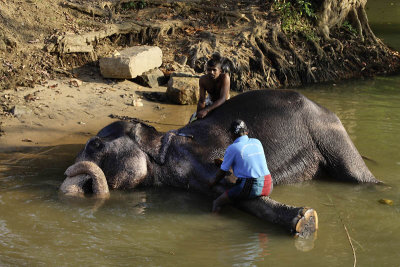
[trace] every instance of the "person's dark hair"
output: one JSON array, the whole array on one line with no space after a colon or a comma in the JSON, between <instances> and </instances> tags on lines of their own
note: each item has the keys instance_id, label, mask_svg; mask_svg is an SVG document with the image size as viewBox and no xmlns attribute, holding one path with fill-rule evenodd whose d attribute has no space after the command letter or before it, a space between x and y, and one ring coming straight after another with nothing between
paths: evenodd
<instances>
[{"instance_id":1,"label":"person's dark hair","mask_svg":"<svg viewBox=\"0 0 400 267\"><path fill-rule=\"evenodd\" d=\"M235 69L234 65L232 61L225 57L223 57L217 52L216 52L212 54L210 59L207 62L205 66L205 68L210 67L214 67L218 65L219 65L223 73L229 73L233 70Z\"/></svg>"},{"instance_id":2,"label":"person's dark hair","mask_svg":"<svg viewBox=\"0 0 400 267\"><path fill-rule=\"evenodd\" d=\"M214 67L218 65L222 68L222 58L220 54L218 53L214 53L213 55L212 53L211 60L210 58L207 62L207 65L205 66L210 67Z\"/></svg>"},{"instance_id":3,"label":"person's dark hair","mask_svg":"<svg viewBox=\"0 0 400 267\"><path fill-rule=\"evenodd\" d=\"M247 126L243 120L238 119L234 121L231 124L229 131L233 134L239 136L241 136L249 132Z\"/></svg>"}]
</instances>

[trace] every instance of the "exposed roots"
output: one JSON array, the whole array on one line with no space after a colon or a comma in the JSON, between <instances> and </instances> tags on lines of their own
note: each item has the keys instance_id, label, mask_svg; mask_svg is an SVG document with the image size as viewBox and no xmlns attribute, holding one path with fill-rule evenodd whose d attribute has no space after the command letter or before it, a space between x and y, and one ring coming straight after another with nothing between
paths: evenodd
<instances>
[{"instance_id":1,"label":"exposed roots","mask_svg":"<svg viewBox=\"0 0 400 267\"><path fill-rule=\"evenodd\" d=\"M98 46L108 42L112 46L131 46L137 44L157 45L168 39L181 38L180 42L184 47L175 44L175 54L182 54L187 57L187 64L198 73L204 72L204 66L211 54L218 51L230 61L231 89L241 91L255 89L293 87L313 83L331 81L362 76L367 76L386 71L390 72L399 68L400 58L395 56L374 34L370 28L365 10L365 0L346 0L342 1L324 0L320 5L320 11L316 24L317 29L311 36L304 32L299 32L288 35L281 29L281 18L267 14L269 9L262 9L260 3L240 0L237 5L247 5L244 9L236 9L232 6L220 4L209 5L202 2L185 3L179 2L147 1L149 6L161 8L169 8L181 17L186 18L197 16L204 18L201 14L205 13L212 27L196 26L193 21L186 25L184 20L145 23L131 20L120 24L109 24L102 30L77 36L61 36L49 46L48 51L59 53L62 62L66 60L70 63L81 63L74 55L87 61L95 61L99 56ZM127 0L116 1L111 7L100 7L98 14L85 7L77 7L69 4L70 7L99 16L105 16L109 9L115 12ZM349 21L358 34L342 27L344 21ZM192 27L191 36L185 35L185 27ZM234 29L227 34L228 29Z\"/></svg>"}]
</instances>

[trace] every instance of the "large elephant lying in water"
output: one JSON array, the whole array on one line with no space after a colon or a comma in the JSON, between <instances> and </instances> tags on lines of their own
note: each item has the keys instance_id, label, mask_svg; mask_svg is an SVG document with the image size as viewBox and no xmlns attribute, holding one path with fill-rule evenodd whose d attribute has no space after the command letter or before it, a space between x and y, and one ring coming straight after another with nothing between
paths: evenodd
<instances>
[{"instance_id":1,"label":"large elephant lying in water","mask_svg":"<svg viewBox=\"0 0 400 267\"><path fill-rule=\"evenodd\" d=\"M275 185L280 184L300 182L316 178L326 174L338 180L375 183L379 182L368 169L336 115L296 92L284 90L259 90L241 94L229 100L204 119L196 121L182 128L164 133L157 132L152 126L136 121L117 121L107 126L87 142L85 147L78 156L75 164L68 168L66 172L67 177L60 189L66 195L83 195L91 191L96 197L108 197L110 189L130 189L139 186L156 186L167 185L195 191L214 196L226 190L230 185L227 181L212 189L208 185L208 180L214 176L218 168L214 163L215 158L222 157L227 146L233 141L227 131L232 121L239 118L245 121L249 128L249 136L261 140ZM234 204L238 207L268 221L281 224L290 229L303 235L314 231L318 226L316 213L311 209L289 206L275 201L268 197L261 197L256 199L244 201Z\"/></svg>"}]
</instances>

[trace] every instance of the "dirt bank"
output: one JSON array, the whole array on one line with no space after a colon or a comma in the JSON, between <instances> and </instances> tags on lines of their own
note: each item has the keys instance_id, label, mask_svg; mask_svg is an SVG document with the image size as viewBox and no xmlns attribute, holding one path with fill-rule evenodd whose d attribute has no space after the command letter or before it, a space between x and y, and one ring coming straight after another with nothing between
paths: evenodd
<instances>
[{"instance_id":1,"label":"dirt bank","mask_svg":"<svg viewBox=\"0 0 400 267\"><path fill-rule=\"evenodd\" d=\"M2 131L0 138L0 152L22 149L28 146L43 146L63 144L84 144L88 138L96 134L102 127L115 120L115 116L127 116L147 121L161 131L177 128L185 124L196 106L188 106L182 107L174 105L148 101L142 94L146 92L165 92L166 87L154 88L146 88L127 80L106 80L97 74L88 70L83 72L76 78L64 78L46 81L43 85L37 85L33 88L25 87L19 87L17 91L13 90L3 91L3 97L7 98L10 105L14 107L13 111L14 115L3 116L0 127Z\"/></svg>"},{"instance_id":2,"label":"dirt bank","mask_svg":"<svg viewBox=\"0 0 400 267\"><path fill-rule=\"evenodd\" d=\"M168 113L163 104L143 101L143 108L134 104L143 91L165 91L165 88L147 89L129 81L105 80L99 74L98 59L128 46L146 44L159 46L163 52L163 64L160 69L167 75L180 69L182 65L201 73L205 62L212 53L217 51L228 58L232 89L240 91L267 88L281 88L396 72L400 70L400 54L388 48L375 36L369 27L365 11L366 0L346 0L337 5L335 0L313 1L244 1L209 1L205 0L177 1L142 0L138 1L118 0L108 1L94 0L86 1L74 0L66 1L36 0L0 0L0 148L8 148L28 145L45 145L57 143L81 142L112 120L109 116L113 114L135 117L168 125L154 125L162 130L178 127L168 124L184 124L195 106L181 107L170 106Z\"/></svg>"}]
</instances>

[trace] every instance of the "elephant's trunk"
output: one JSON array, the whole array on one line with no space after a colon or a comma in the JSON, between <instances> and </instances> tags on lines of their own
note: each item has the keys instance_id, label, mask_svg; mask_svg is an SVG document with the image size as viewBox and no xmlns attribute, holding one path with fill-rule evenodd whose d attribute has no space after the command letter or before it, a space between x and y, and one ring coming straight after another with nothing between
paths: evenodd
<instances>
[{"instance_id":1,"label":"elephant's trunk","mask_svg":"<svg viewBox=\"0 0 400 267\"><path fill-rule=\"evenodd\" d=\"M109 190L106 178L103 171L95 163L88 161L80 161L69 167L65 172L65 174L67 177L63 183L60 187L61 192L67 195L79 196L83 196L85 192L84 185L92 178L92 187L93 193L96 197L103 198L109 198Z\"/></svg>"}]
</instances>

